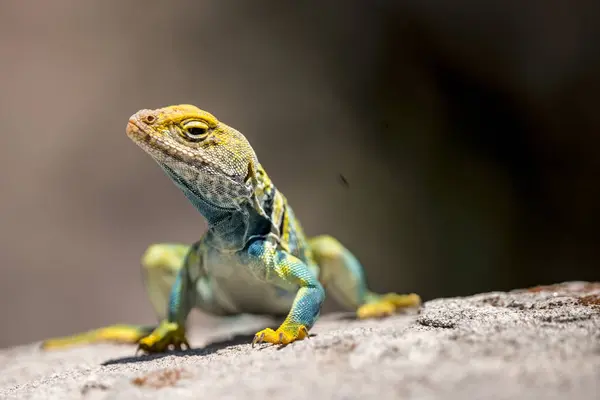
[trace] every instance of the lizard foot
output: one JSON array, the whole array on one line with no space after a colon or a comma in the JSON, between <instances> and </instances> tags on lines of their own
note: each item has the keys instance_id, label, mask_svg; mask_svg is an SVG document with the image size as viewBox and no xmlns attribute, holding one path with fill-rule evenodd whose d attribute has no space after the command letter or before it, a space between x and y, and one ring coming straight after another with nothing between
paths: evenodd
<instances>
[{"instance_id":1,"label":"lizard foot","mask_svg":"<svg viewBox=\"0 0 600 400\"><path fill-rule=\"evenodd\" d=\"M393 293L390 293L385 295L373 302L365 304L358 308L357 313L356 311L358 319L375 318L390 316L402 308L417 307L421 305L421 298L416 294L401 295Z\"/></svg>"},{"instance_id":2,"label":"lizard foot","mask_svg":"<svg viewBox=\"0 0 600 400\"><path fill-rule=\"evenodd\" d=\"M147 354L165 352L169 350L181 350L184 345L187 349L191 348L185 335L185 328L179 325L180 324L163 321L154 331L147 336L139 340L136 354L141 351Z\"/></svg>"},{"instance_id":3,"label":"lizard foot","mask_svg":"<svg viewBox=\"0 0 600 400\"><path fill-rule=\"evenodd\" d=\"M256 344L266 342L266 343L286 345L297 340L301 340L309 337L307 328L301 324L283 324L275 331L269 328L257 332L252 343L252 348Z\"/></svg>"}]
</instances>

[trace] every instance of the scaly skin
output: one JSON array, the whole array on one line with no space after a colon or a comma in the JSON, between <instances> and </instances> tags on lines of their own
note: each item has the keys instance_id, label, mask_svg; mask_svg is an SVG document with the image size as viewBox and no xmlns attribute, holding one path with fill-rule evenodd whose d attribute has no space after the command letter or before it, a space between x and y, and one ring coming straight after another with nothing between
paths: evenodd
<instances>
[{"instance_id":1,"label":"scaly skin","mask_svg":"<svg viewBox=\"0 0 600 400\"><path fill-rule=\"evenodd\" d=\"M306 238L299 222L283 194L277 190L260 164L251 145L241 133L219 121L212 115L191 105L177 105L154 110L141 110L131 117L126 129L128 137L153 158L208 222L209 228L202 238L191 246L182 244L156 244L149 247L142 259L149 297L161 322L154 328L117 325L66 338L50 339L42 344L47 349L103 340L137 342L140 350L151 353L189 347L185 334L185 325L189 312L195 307L212 314L225 315L248 313L287 316L276 331L268 328L256 333L253 343L287 344L305 338L317 319L325 296L324 286L344 308L356 310L358 318L380 317L392 314L401 308L419 306L421 301L418 295L376 294L367 289L363 268L355 257L335 239L329 236Z\"/></svg>"}]
</instances>

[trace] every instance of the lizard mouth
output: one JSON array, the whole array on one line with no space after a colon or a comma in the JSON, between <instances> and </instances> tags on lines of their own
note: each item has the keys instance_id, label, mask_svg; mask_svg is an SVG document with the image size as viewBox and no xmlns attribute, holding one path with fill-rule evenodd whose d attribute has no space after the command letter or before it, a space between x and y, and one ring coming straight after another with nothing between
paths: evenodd
<instances>
[{"instance_id":1,"label":"lizard mouth","mask_svg":"<svg viewBox=\"0 0 600 400\"><path fill-rule=\"evenodd\" d=\"M127 124L126 131L127 136L136 142L148 137L148 134L142 129L139 126L136 122L134 118L130 118Z\"/></svg>"},{"instance_id":2,"label":"lizard mouth","mask_svg":"<svg viewBox=\"0 0 600 400\"><path fill-rule=\"evenodd\" d=\"M170 142L153 133L148 131L148 129L142 126L133 116L128 122L126 129L126 133L129 138L151 156L160 160L170 159L191 164L195 164L196 161L193 156L187 154L182 150L173 145L169 145Z\"/></svg>"}]
</instances>

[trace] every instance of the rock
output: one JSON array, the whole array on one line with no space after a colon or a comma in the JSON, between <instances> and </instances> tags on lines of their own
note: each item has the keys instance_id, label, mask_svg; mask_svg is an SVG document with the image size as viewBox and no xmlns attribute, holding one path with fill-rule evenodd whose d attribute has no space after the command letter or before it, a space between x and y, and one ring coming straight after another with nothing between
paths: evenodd
<instances>
[{"instance_id":1,"label":"rock","mask_svg":"<svg viewBox=\"0 0 600 400\"><path fill-rule=\"evenodd\" d=\"M439 299L427 302L421 312L379 320L357 321L347 314L333 314L322 317L312 331L315 337L281 348L263 345L253 349L249 344L254 332L265 325L265 320L248 316L227 319L216 329L196 328L191 335L193 350L157 356L134 356L135 346L103 344L44 353L34 344L0 351L0 399L83 399L270 398L301 399L322 398L351 399L355 398L450 399L597 399L600 392L600 283L572 282L504 293L496 292L461 298Z\"/></svg>"}]
</instances>

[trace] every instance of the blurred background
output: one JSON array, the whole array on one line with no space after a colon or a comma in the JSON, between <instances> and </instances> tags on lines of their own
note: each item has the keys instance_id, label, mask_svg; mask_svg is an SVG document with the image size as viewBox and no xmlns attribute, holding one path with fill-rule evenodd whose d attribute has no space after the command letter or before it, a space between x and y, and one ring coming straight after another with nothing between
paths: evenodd
<instances>
[{"instance_id":1,"label":"blurred background","mask_svg":"<svg viewBox=\"0 0 600 400\"><path fill-rule=\"evenodd\" d=\"M8 346L118 322L151 323L155 320L140 279L139 257L150 243L168 241L193 242L206 228L205 223L153 161L125 137L126 120L134 111L177 103L195 103L246 134L276 185L287 195L308 234L332 233L364 262L372 288L379 291L418 292L426 299L574 280L598 280L600 204L600 111L600 2L592 1L507 2L503 1L326 1L318 3L257 0L252 2L200 1L153 2L104 0L95 2L7 0L0 2L0 122L1 128L0 263L0 346Z\"/></svg>"}]
</instances>

